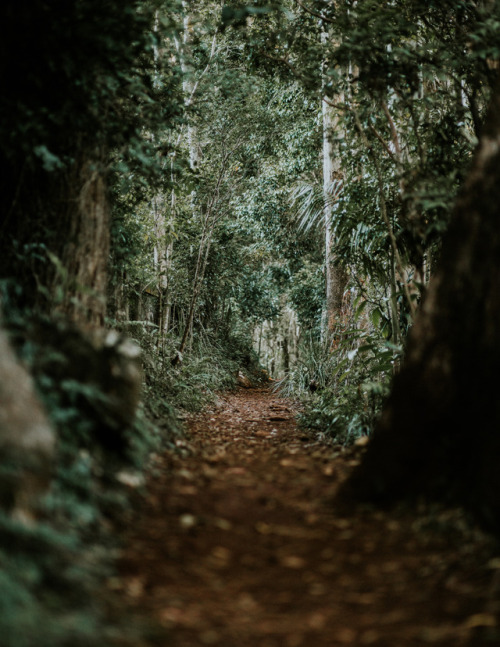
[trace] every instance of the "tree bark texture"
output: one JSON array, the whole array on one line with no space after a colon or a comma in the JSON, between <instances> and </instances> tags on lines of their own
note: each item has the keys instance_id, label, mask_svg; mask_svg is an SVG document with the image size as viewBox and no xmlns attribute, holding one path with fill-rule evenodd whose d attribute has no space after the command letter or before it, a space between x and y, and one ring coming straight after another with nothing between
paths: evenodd
<instances>
[{"instance_id":1,"label":"tree bark texture","mask_svg":"<svg viewBox=\"0 0 500 647\"><path fill-rule=\"evenodd\" d=\"M159 297L159 329L158 334L160 339L168 332L170 308L169 281L172 260L173 240L168 240L167 236L166 201L163 195L159 194L154 197L152 205L155 235L155 251L157 279L157 289Z\"/></svg>"},{"instance_id":2,"label":"tree bark texture","mask_svg":"<svg viewBox=\"0 0 500 647\"><path fill-rule=\"evenodd\" d=\"M58 308L68 315L72 321L92 326L103 326L106 312L106 296L108 276L108 261L110 249L110 218L105 181L102 175L89 161L80 166L80 176L74 183L80 190L75 200L69 200L69 233L64 245L62 260L67 276L62 304ZM60 277L56 276L55 281L60 281Z\"/></svg>"},{"instance_id":3,"label":"tree bark texture","mask_svg":"<svg viewBox=\"0 0 500 647\"><path fill-rule=\"evenodd\" d=\"M339 153L335 149L333 138L338 122L332 107L323 100L322 105L323 127L323 181L324 203L325 253L326 297L326 326L329 336L334 336L341 318L343 296L347 281L347 275L344 268L339 264L335 251L335 246L333 226L332 194L332 183L336 180L341 181L342 175Z\"/></svg>"},{"instance_id":4,"label":"tree bark texture","mask_svg":"<svg viewBox=\"0 0 500 647\"><path fill-rule=\"evenodd\" d=\"M344 489L344 493L381 503L389 503L401 498L425 497L466 505L487 526L500 532L500 471L497 464L500 451L500 400L498 392L500 365L500 87L496 93L467 179L455 207L450 229L444 244L439 268L431 280L428 292L409 339L406 358L401 372L396 376L392 392L362 463Z\"/></svg>"}]
</instances>

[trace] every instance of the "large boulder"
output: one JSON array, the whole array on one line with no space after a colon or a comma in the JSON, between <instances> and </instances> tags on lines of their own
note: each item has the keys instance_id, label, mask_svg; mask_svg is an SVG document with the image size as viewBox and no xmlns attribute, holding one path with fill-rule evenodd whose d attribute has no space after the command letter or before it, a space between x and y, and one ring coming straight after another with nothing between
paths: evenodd
<instances>
[{"instance_id":1,"label":"large boulder","mask_svg":"<svg viewBox=\"0 0 500 647\"><path fill-rule=\"evenodd\" d=\"M6 333L0 329L0 507L26 522L35 518L38 499L44 494L50 482L50 476L55 450L55 435L42 405L35 391L32 378L16 357L9 343Z\"/></svg>"}]
</instances>

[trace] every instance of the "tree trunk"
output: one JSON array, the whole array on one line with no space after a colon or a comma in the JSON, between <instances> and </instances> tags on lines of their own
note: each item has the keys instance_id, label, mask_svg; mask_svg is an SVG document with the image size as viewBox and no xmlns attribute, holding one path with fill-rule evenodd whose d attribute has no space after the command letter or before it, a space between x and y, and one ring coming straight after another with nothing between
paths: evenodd
<instances>
[{"instance_id":1,"label":"tree trunk","mask_svg":"<svg viewBox=\"0 0 500 647\"><path fill-rule=\"evenodd\" d=\"M497 91L467 180L455 207L451 226L444 245L439 268L431 280L426 298L410 336L405 364L395 380L391 395L363 461L344 489L344 493L381 503L424 495L428 498L456 502L469 507L484 524L500 532L500 472L497 465L500 452L500 399L498 395L498 376L500 369L500 134L500 91Z\"/></svg>"},{"instance_id":2,"label":"tree trunk","mask_svg":"<svg viewBox=\"0 0 500 647\"><path fill-rule=\"evenodd\" d=\"M193 41L193 19L188 2L183 0L182 5L184 13L183 28L183 45L180 51L181 61L181 65L183 76L183 89L185 106L189 109L193 101L197 86L196 82L193 75L193 70L189 62ZM201 159L201 148L198 139L197 127L189 116L187 128L187 139L189 154L190 169L196 169Z\"/></svg>"},{"instance_id":3,"label":"tree trunk","mask_svg":"<svg viewBox=\"0 0 500 647\"><path fill-rule=\"evenodd\" d=\"M169 297L169 279L172 261L173 241L168 240L167 233L166 208L166 201L161 194L154 197L152 205L153 213L155 236L155 252L157 280L157 289L159 297L159 301L158 342L160 343L168 329L170 308Z\"/></svg>"},{"instance_id":4,"label":"tree trunk","mask_svg":"<svg viewBox=\"0 0 500 647\"><path fill-rule=\"evenodd\" d=\"M332 193L333 183L337 180L340 186L342 176L339 153L335 149L333 138L338 125L338 119L335 115L331 106L324 100L322 104L323 126L323 181L324 205L325 254L326 298L326 331L329 338L333 338L338 331L338 327L341 317L343 296L347 281L347 275L344 268L339 264L335 251L333 224Z\"/></svg>"},{"instance_id":5,"label":"tree trunk","mask_svg":"<svg viewBox=\"0 0 500 647\"><path fill-rule=\"evenodd\" d=\"M81 189L75 200L70 200L68 219L70 223L68 237L63 249L62 265L67 275L63 298L57 309L64 312L74 322L87 324L93 327L103 325L106 312L106 295L108 276L108 261L110 249L110 218L104 178L91 162L86 162L80 168L79 177L75 178L75 185ZM58 273L55 278L54 291L62 278Z\"/></svg>"},{"instance_id":6,"label":"tree trunk","mask_svg":"<svg viewBox=\"0 0 500 647\"><path fill-rule=\"evenodd\" d=\"M130 305L129 296L125 289L126 278L126 271L120 271L116 277L115 282L108 301L108 314L114 317L117 322L126 322L130 321Z\"/></svg>"},{"instance_id":7,"label":"tree trunk","mask_svg":"<svg viewBox=\"0 0 500 647\"><path fill-rule=\"evenodd\" d=\"M213 228L215 225L215 220L209 221L209 216L207 216L205 222L205 227L201 238L194 278L193 282L192 293L187 320L179 347L171 361L172 365L176 366L182 362L183 356L189 336L192 332L195 311L199 295L204 277L209 255L212 240Z\"/></svg>"}]
</instances>

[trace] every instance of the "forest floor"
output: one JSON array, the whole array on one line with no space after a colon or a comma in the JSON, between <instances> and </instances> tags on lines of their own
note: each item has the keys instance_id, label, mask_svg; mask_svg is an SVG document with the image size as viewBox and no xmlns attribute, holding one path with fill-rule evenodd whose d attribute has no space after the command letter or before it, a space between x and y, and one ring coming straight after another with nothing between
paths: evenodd
<instances>
[{"instance_id":1,"label":"forest floor","mask_svg":"<svg viewBox=\"0 0 500 647\"><path fill-rule=\"evenodd\" d=\"M161 630L144 642L134 642L135 647L150 645L181 647L211 645L222 647L331 647L349 645L400 647L432 644L451 647L500 644L497 630L500 562L490 539L466 525L459 511L402 508L390 513L353 507L349 514L336 508L334 497L339 486L359 460L363 448L346 449L325 444L296 426L294 405L265 389L243 389L221 397L216 407L188 418L186 441L180 441L180 452L154 456L151 478L129 524L118 576L108 583L119 603L134 617L153 618Z\"/></svg>"}]
</instances>

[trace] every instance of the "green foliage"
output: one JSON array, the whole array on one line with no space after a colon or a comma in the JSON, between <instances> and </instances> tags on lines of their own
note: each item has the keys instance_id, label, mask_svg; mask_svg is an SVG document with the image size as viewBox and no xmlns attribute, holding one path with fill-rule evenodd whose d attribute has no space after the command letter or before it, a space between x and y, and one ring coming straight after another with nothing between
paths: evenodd
<instances>
[{"instance_id":1,"label":"green foliage","mask_svg":"<svg viewBox=\"0 0 500 647\"><path fill-rule=\"evenodd\" d=\"M292 373L287 379L291 382L298 381L298 385L288 385L288 389L293 393L300 389L297 394L304 400L305 409L300 418L301 424L309 428L314 429L337 443L349 445L362 435L371 435L385 398L388 394L394 362L398 354L378 346L372 356L367 357L361 352L355 350L345 351L341 343L337 350L326 356L314 357L312 367L310 355L305 361L298 364L299 375ZM312 385L315 391L312 395L307 393Z\"/></svg>"},{"instance_id":2,"label":"green foliage","mask_svg":"<svg viewBox=\"0 0 500 647\"><path fill-rule=\"evenodd\" d=\"M198 411L204 406L214 401L218 393L235 387L239 370L245 372L253 382L260 379L260 369L248 335L244 331L230 330L216 332L199 329L194 336L191 345L181 364L175 368L171 366L171 359L179 342L175 337L163 341L163 345L158 346L156 330L139 322L132 322L124 326L142 346L146 367L146 381L143 399L148 416L162 426L174 416L173 410ZM168 442L168 438L163 437L163 442Z\"/></svg>"},{"instance_id":3,"label":"green foliage","mask_svg":"<svg viewBox=\"0 0 500 647\"><path fill-rule=\"evenodd\" d=\"M154 1L130 0L120 4L88 0L48 3L36 0L28 8L7 2L0 10L0 33L3 53L0 74L3 90L0 106L0 197L3 207L0 219L0 278L15 277L22 283L26 298L32 304L47 309L62 302L52 286L57 269L45 259L12 252L17 241L18 251L43 245L57 258L63 258L64 247L74 235L72 224L82 188L83 168L113 184L131 183L136 188L167 183L164 169L165 143L163 134L181 117L180 78L166 56L160 60L154 56L164 39L176 34L175 0L166 4ZM59 293L64 292L74 277L69 277L70 282L57 284ZM164 11L155 24L155 14L161 7ZM23 48L18 47L19 34L23 34Z\"/></svg>"},{"instance_id":4,"label":"green foliage","mask_svg":"<svg viewBox=\"0 0 500 647\"><path fill-rule=\"evenodd\" d=\"M35 644L45 647L62 647L71 644L80 646L99 645L109 637L109 629L93 601L93 589L102 573L97 572L98 565L90 547L83 546L76 530L56 530L50 524L41 524L31 527L15 522L0 513L0 558L2 565L0 576L0 629L4 647L30 647Z\"/></svg>"},{"instance_id":5,"label":"green foliage","mask_svg":"<svg viewBox=\"0 0 500 647\"><path fill-rule=\"evenodd\" d=\"M164 415L162 433L148 418L143 410L126 424L120 416L107 380L112 379L108 351L94 347L77 329L62 321L27 315L10 308L4 322L19 356L32 373L38 391L57 434L57 455L49 491L40 505L40 520L28 527L0 513L0 558L1 566L0 625L4 647L28 647L34 644L49 647L62 647L71 644L86 646L101 645L120 630L111 626L96 598L104 576L112 573L112 555L103 545L109 543L103 521L118 520L130 504L131 480L140 483L148 455L167 438L171 444L179 430L174 415ZM2 303L9 302L7 291ZM40 636L41 623L45 629ZM2 469L10 467L4 463Z\"/></svg>"},{"instance_id":6,"label":"green foliage","mask_svg":"<svg viewBox=\"0 0 500 647\"><path fill-rule=\"evenodd\" d=\"M318 432L337 443L349 445L362 435L371 435L385 399L389 393L392 376L397 369L402 355L402 348L387 340L387 328L391 323L382 313L379 306L359 298L356 307L342 334L338 334L328 343L322 342L310 333L302 343L297 363L278 384L278 388L284 395L300 398L304 404L304 410L300 417L301 424Z\"/></svg>"},{"instance_id":7,"label":"green foliage","mask_svg":"<svg viewBox=\"0 0 500 647\"><path fill-rule=\"evenodd\" d=\"M113 3L96 0L34 1L29 5L6 3L0 10L0 76L4 90L0 104L0 199L2 203L0 274L8 287L1 301L16 349L31 372L57 431L59 448L53 486L45 502L46 522L28 530L1 516L0 529L8 541L0 544L0 632L8 647L34 645L37 627L45 625L37 645L106 644L106 628L88 595L105 560L83 549L84 540L101 541L100 522L128 506L128 490L119 480L124 473L139 478L149 452L163 443L173 447L178 433L174 408L196 411L234 385L240 370L255 378L259 372L251 335L259 326L275 324L291 309L301 331L298 358L280 384L283 393L305 400L302 423L344 445L372 431L399 361L411 318L409 300L419 301L448 225L452 205L477 140L498 61L499 3L462 0L326 3L320 0L226 3L135 0ZM24 314L15 308L24 300L46 312L59 307L73 278L61 259L70 246L84 167L104 180L111 213L111 239L108 323L134 338L142 347L145 375L143 403L135 420L123 421L117 413L107 357L61 320ZM337 330L327 339L325 309L325 246L323 233L325 206L331 209L335 250L350 274ZM321 156L324 98L329 102L336 128L331 138L342 172L325 191ZM189 334L182 364L171 364L186 326ZM193 300L193 322L187 321Z\"/></svg>"},{"instance_id":8,"label":"green foliage","mask_svg":"<svg viewBox=\"0 0 500 647\"><path fill-rule=\"evenodd\" d=\"M118 6L93 0L51 3L50 8L42 1L31 2L30 10L11 4L2 7L1 37L3 53L16 50L19 54L1 69L5 91L1 107L1 138L4 143L4 153L11 160L21 154L29 165L36 164L37 157L49 172L73 162L76 153L87 145L113 147L129 143L132 156L139 160L143 146L139 131L151 117L152 110L160 110L157 120L167 115L172 106L171 102L156 103L152 94L152 56L161 31L151 32L155 4L130 0ZM172 31L173 21L164 12L160 28ZM169 73L163 76L162 93L164 97L168 88ZM21 32L24 36L22 49L17 47L17 39ZM16 82L23 79L21 86Z\"/></svg>"}]
</instances>

